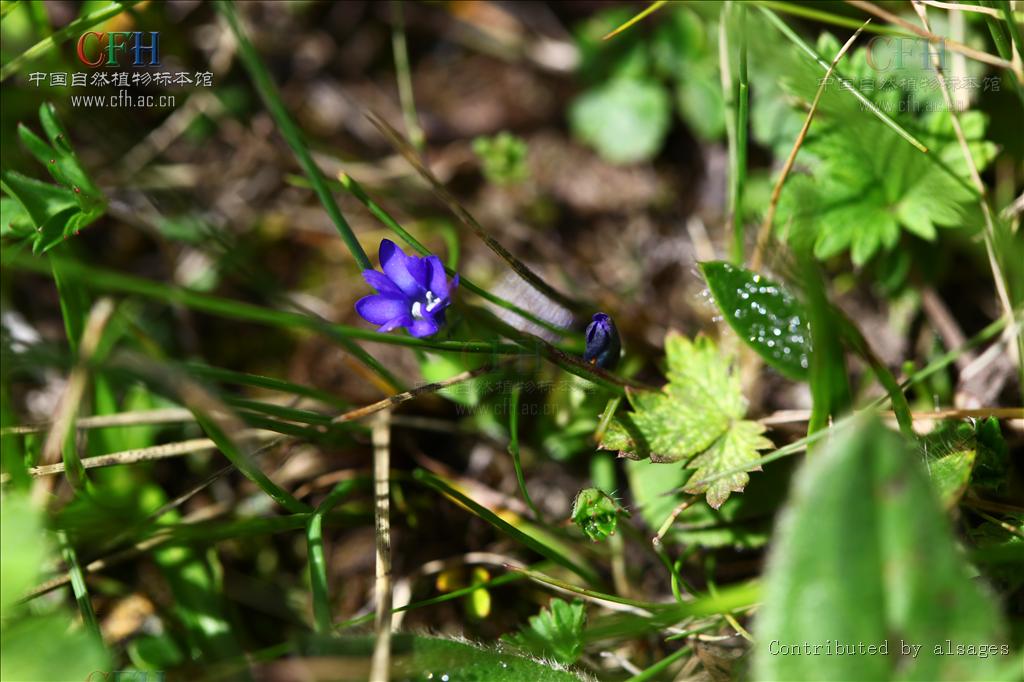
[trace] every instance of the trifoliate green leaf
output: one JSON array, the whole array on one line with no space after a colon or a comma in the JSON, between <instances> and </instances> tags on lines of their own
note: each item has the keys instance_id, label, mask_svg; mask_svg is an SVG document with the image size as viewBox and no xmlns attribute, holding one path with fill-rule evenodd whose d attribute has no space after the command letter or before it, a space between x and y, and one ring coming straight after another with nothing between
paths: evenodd
<instances>
[{"instance_id":1,"label":"trifoliate green leaf","mask_svg":"<svg viewBox=\"0 0 1024 682\"><path fill-rule=\"evenodd\" d=\"M570 665L576 662L582 654L583 646L583 629L586 619L585 605L579 600L569 603L557 598L552 600L548 608L529 619L529 627L523 626L519 632L502 637L506 642L540 657L549 658L566 665Z\"/></svg>"},{"instance_id":2,"label":"trifoliate green leaf","mask_svg":"<svg viewBox=\"0 0 1024 682\"><path fill-rule=\"evenodd\" d=\"M743 420L747 404L731 359L721 355L713 341L703 336L693 341L671 331L665 341L669 383L660 391L628 391L628 398L634 411L614 420L601 440L600 448L620 451L620 455L636 459L647 458L654 462L681 462L688 468L697 469L686 484L687 492L706 493L707 502L715 508L720 507L732 491L740 492L750 479L744 471L707 483L708 478L737 467L757 464L759 450L771 447L771 443L761 435L765 429L758 422Z\"/></svg>"}]
</instances>

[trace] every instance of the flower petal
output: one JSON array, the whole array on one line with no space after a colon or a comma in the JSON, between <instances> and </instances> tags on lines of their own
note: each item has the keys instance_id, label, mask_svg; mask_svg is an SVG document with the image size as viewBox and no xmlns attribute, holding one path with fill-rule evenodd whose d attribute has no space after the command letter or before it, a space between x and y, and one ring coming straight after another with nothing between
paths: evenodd
<instances>
[{"instance_id":1,"label":"flower petal","mask_svg":"<svg viewBox=\"0 0 1024 682\"><path fill-rule=\"evenodd\" d=\"M427 257L408 256L407 261L407 268L410 273L423 290L429 289L430 281L430 267L427 261Z\"/></svg>"},{"instance_id":2,"label":"flower petal","mask_svg":"<svg viewBox=\"0 0 1024 682\"><path fill-rule=\"evenodd\" d=\"M404 298L405 294L384 274L375 270L364 270L362 274L367 283L381 294L387 295L394 298Z\"/></svg>"},{"instance_id":3,"label":"flower petal","mask_svg":"<svg viewBox=\"0 0 1024 682\"><path fill-rule=\"evenodd\" d=\"M431 255L425 259L429 269L428 289L438 298L444 299L449 296L449 288L445 270L441 261L437 256Z\"/></svg>"},{"instance_id":4,"label":"flower petal","mask_svg":"<svg viewBox=\"0 0 1024 682\"><path fill-rule=\"evenodd\" d=\"M438 332L439 326L435 320L430 318L416 319L410 325L406 325L410 334L415 337L420 338L430 336Z\"/></svg>"},{"instance_id":5,"label":"flower petal","mask_svg":"<svg viewBox=\"0 0 1024 682\"><path fill-rule=\"evenodd\" d=\"M392 241L386 239L381 242L379 256L382 269L387 276L402 292L411 297L418 297L423 291L423 285L410 273L409 264L411 260L419 260L414 257L410 258Z\"/></svg>"},{"instance_id":6,"label":"flower petal","mask_svg":"<svg viewBox=\"0 0 1024 682\"><path fill-rule=\"evenodd\" d=\"M356 304L356 310L361 317L374 324L382 325L398 318L409 316L410 309L406 299L383 295L371 295L361 298Z\"/></svg>"},{"instance_id":7,"label":"flower petal","mask_svg":"<svg viewBox=\"0 0 1024 682\"><path fill-rule=\"evenodd\" d=\"M393 319L383 324L378 328L377 332L389 332L398 327L409 327L413 322L413 318L407 314L403 314L403 315Z\"/></svg>"}]
</instances>

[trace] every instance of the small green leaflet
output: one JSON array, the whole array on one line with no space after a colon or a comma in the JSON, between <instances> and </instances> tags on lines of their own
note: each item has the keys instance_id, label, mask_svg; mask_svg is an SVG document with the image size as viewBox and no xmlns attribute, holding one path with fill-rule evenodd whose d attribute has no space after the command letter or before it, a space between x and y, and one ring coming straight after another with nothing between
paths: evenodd
<instances>
[{"instance_id":1,"label":"small green leaflet","mask_svg":"<svg viewBox=\"0 0 1024 682\"><path fill-rule=\"evenodd\" d=\"M807 380L811 345L807 314L800 302L781 285L761 275L723 261L701 263L701 269L716 303L731 328L768 363L786 377L800 381Z\"/></svg>"},{"instance_id":2,"label":"small green leaflet","mask_svg":"<svg viewBox=\"0 0 1024 682\"><path fill-rule=\"evenodd\" d=\"M40 122L48 139L41 138L24 125L19 123L18 132L21 142L37 161L45 167L57 184L44 182L12 170L5 170L0 177L0 187L6 195L0 203L0 234L31 242L34 252L45 252L104 215L107 201L84 170L69 143L66 132L57 117L53 104L45 103L40 107Z\"/></svg>"},{"instance_id":3,"label":"small green leaflet","mask_svg":"<svg viewBox=\"0 0 1024 682\"><path fill-rule=\"evenodd\" d=\"M604 540L616 532L618 517L620 508L613 498L603 491L597 488L588 488L582 490L578 493L574 502L571 517L573 521L587 537L596 542Z\"/></svg>"},{"instance_id":4,"label":"small green leaflet","mask_svg":"<svg viewBox=\"0 0 1024 682\"><path fill-rule=\"evenodd\" d=\"M539 657L549 658L566 665L571 665L577 661L582 654L583 644L583 629L586 619L585 605L579 600L569 603L557 598L552 600L548 608L541 611L538 615L530 617L528 627L522 627L519 632L504 636L504 641Z\"/></svg>"},{"instance_id":5,"label":"small green leaflet","mask_svg":"<svg viewBox=\"0 0 1024 682\"><path fill-rule=\"evenodd\" d=\"M739 472L711 481L706 479L742 466L754 471L760 471L758 451L772 447L772 442L763 436L764 427L757 422L743 419L747 406L731 358L723 357L712 340L703 336L691 341L677 332L669 332L665 342L669 382L660 392L644 391L627 391L628 398L634 411L613 419L600 444L600 448L619 451L621 456L637 459L648 458L653 462L680 462L689 469L695 469L683 489L692 494L705 493L707 501L713 508L719 508L732 492L741 492L750 479L747 471Z\"/></svg>"}]
</instances>

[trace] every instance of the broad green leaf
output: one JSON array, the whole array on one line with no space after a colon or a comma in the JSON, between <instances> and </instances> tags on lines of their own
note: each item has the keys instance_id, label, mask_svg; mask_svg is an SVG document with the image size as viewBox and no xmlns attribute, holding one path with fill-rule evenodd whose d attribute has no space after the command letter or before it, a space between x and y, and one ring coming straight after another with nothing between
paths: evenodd
<instances>
[{"instance_id":1,"label":"broad green leaf","mask_svg":"<svg viewBox=\"0 0 1024 682\"><path fill-rule=\"evenodd\" d=\"M504 682L579 682L580 678L560 666L500 650L489 649L467 641L397 633L392 636L390 679L400 682L416 680L432 680ZM347 682L370 680L370 661L373 650L373 637L345 637L311 640L311 654L331 656L331 679Z\"/></svg>"},{"instance_id":2,"label":"broad green leaf","mask_svg":"<svg viewBox=\"0 0 1024 682\"><path fill-rule=\"evenodd\" d=\"M701 263L701 268L713 296L725 319L737 334L768 363L787 377L797 380L807 380L811 347L807 315L802 305L781 285L761 275L723 261Z\"/></svg>"},{"instance_id":3,"label":"broad green leaf","mask_svg":"<svg viewBox=\"0 0 1024 682\"><path fill-rule=\"evenodd\" d=\"M570 665L576 662L582 654L583 644L583 630L586 619L585 605L579 600L570 603L554 598L548 608L544 609L537 615L530 618L528 627L524 627L517 633L503 637L504 641L542 658L549 658L565 665Z\"/></svg>"},{"instance_id":4,"label":"broad green leaf","mask_svg":"<svg viewBox=\"0 0 1024 682\"><path fill-rule=\"evenodd\" d=\"M0 639L0 679L22 682L52 682L56 680L87 680L94 672L93 679L101 678L102 671L110 671L108 654L90 633L81 628L68 629L72 618L62 614L50 614L13 620L4 626Z\"/></svg>"},{"instance_id":5,"label":"broad green leaf","mask_svg":"<svg viewBox=\"0 0 1024 682\"><path fill-rule=\"evenodd\" d=\"M587 91L574 102L570 111L570 122L574 133L579 139L595 148L602 157L611 162L625 164L648 160L654 157L660 149L669 128L671 104L669 95L664 86L655 81L627 78L618 78L595 89Z\"/></svg>"},{"instance_id":6,"label":"broad green leaf","mask_svg":"<svg viewBox=\"0 0 1024 682\"><path fill-rule=\"evenodd\" d=\"M1007 657L978 653L978 647L1005 644L1001 615L988 592L974 580L956 545L946 518L916 454L900 437L875 422L865 422L808 460L796 480L788 507L778 526L766 570L763 603L755 624L754 680L994 680L1008 678ZM835 644L885 647L885 652L835 655ZM949 644L975 648L965 655L943 655Z\"/></svg>"},{"instance_id":7,"label":"broad green leaf","mask_svg":"<svg viewBox=\"0 0 1024 682\"><path fill-rule=\"evenodd\" d=\"M771 447L771 442L761 436L765 428L758 423L744 420L746 404L732 360L721 355L712 340L702 336L693 341L675 332L670 332L665 341L669 383L659 391L628 391L627 396L634 411L613 420L602 438L600 448L619 451L621 455L635 459L648 458L655 462L682 462L686 467L697 469L685 485L688 492L705 492L709 503L717 509L732 491L740 491L750 478L742 472L708 483L706 478L746 463L754 471L759 450Z\"/></svg>"},{"instance_id":8,"label":"broad green leaf","mask_svg":"<svg viewBox=\"0 0 1024 682\"><path fill-rule=\"evenodd\" d=\"M42 516L39 509L32 505L27 494L13 491L4 494L0 503L0 570L0 616L6 616L7 611L36 583L46 554L45 533Z\"/></svg>"},{"instance_id":9,"label":"broad green leaf","mask_svg":"<svg viewBox=\"0 0 1024 682\"><path fill-rule=\"evenodd\" d=\"M32 615L16 603L37 582L41 569L46 565L48 552L45 528L41 511L31 503L26 492L5 492L0 503L0 618L4 619L0 633L0 680L38 681L84 679L93 671L107 669L107 655L99 642L83 629L71 627L74 620L69 610L62 609L44 616Z\"/></svg>"}]
</instances>

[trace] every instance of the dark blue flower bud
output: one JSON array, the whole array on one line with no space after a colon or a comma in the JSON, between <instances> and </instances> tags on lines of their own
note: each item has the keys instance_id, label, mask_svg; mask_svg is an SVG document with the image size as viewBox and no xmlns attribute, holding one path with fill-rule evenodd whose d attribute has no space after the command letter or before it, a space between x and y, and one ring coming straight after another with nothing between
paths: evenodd
<instances>
[{"instance_id":1,"label":"dark blue flower bud","mask_svg":"<svg viewBox=\"0 0 1024 682\"><path fill-rule=\"evenodd\" d=\"M584 360L604 369L613 369L619 361L621 350L621 343L616 327L610 316L601 312L594 314L592 322L586 327L585 335L586 345L584 355Z\"/></svg>"}]
</instances>

